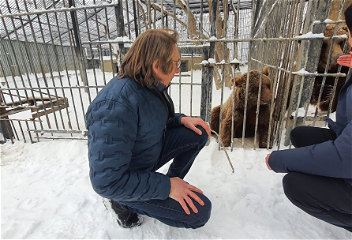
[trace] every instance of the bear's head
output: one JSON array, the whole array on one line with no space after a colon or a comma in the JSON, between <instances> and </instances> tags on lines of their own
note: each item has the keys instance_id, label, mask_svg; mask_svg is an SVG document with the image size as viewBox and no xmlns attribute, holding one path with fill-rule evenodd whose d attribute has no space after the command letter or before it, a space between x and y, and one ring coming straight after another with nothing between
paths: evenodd
<instances>
[{"instance_id":1,"label":"bear's head","mask_svg":"<svg viewBox=\"0 0 352 240\"><path fill-rule=\"evenodd\" d=\"M331 49L332 48L331 56L330 58L330 62L327 70L331 73L336 73L339 65L337 63L337 58L344 53L343 48L344 50L344 47L347 42L347 38L341 37L337 37L335 40L331 39L325 39L324 38L322 47L319 61L318 66L318 70L319 74L324 72L329 59L330 48ZM336 33L335 36L348 36L348 32L347 27L345 24L340 24L342 25L339 25ZM334 36L335 28L336 24L328 24L326 27L325 33L325 37L330 37ZM347 47L346 52L350 51L350 47L347 43Z\"/></svg>"},{"instance_id":2,"label":"bear's head","mask_svg":"<svg viewBox=\"0 0 352 240\"><path fill-rule=\"evenodd\" d=\"M249 77L248 96L247 105L249 108L257 105L259 87L260 83L261 75L261 71L253 70L249 72ZM272 96L273 94L271 88L271 80L268 75L268 69L266 66L263 70L261 92L260 105L270 105ZM247 72L240 77L235 79L235 93L236 97L239 101L238 104L244 107L246 92Z\"/></svg>"}]
</instances>

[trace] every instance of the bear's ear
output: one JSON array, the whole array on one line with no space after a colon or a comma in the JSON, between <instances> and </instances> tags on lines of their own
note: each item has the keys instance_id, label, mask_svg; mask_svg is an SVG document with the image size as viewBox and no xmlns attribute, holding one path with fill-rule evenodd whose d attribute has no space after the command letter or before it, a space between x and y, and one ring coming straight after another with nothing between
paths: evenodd
<instances>
[{"instance_id":1,"label":"bear's ear","mask_svg":"<svg viewBox=\"0 0 352 240\"><path fill-rule=\"evenodd\" d=\"M266 74L264 75L269 76L269 70L268 66L265 66L263 69L263 74Z\"/></svg>"},{"instance_id":2,"label":"bear's ear","mask_svg":"<svg viewBox=\"0 0 352 240\"><path fill-rule=\"evenodd\" d=\"M231 82L231 86L234 86L235 82L235 78L232 77L230 80Z\"/></svg>"},{"instance_id":3,"label":"bear's ear","mask_svg":"<svg viewBox=\"0 0 352 240\"><path fill-rule=\"evenodd\" d=\"M243 76L240 77L235 79L235 83L236 87L238 87L242 85L244 78Z\"/></svg>"}]
</instances>

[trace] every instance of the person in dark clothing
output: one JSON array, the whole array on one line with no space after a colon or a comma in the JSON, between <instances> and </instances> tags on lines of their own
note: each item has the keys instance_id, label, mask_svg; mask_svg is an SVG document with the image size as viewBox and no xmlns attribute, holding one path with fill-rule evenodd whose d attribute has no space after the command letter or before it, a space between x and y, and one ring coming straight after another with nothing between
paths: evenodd
<instances>
[{"instance_id":1,"label":"person in dark clothing","mask_svg":"<svg viewBox=\"0 0 352 240\"><path fill-rule=\"evenodd\" d=\"M198 228L206 224L211 215L211 202L200 189L183 180L190 169L197 155L205 145L210 135L210 129L208 124L200 118L189 117L179 113L175 113L173 102L167 92L168 87L175 74L180 72L180 56L177 46L178 32L168 29L151 29L139 35L124 58L118 76L114 77L98 94L89 107L86 114L86 126L88 130L88 149L90 172L90 179L94 190L101 196L109 200L112 208L117 215L117 221L121 227L133 227L141 224L140 214L155 218L166 224L176 227L193 228ZM171 160L173 160L166 174L156 171Z\"/></svg>"},{"instance_id":2,"label":"person in dark clothing","mask_svg":"<svg viewBox=\"0 0 352 240\"><path fill-rule=\"evenodd\" d=\"M283 184L284 192L288 199L295 205L311 215L326 222L345 229L352 232L352 158L351 154L352 144L352 77L351 70L346 82L340 91L336 113L336 123L330 119L326 119L328 123L329 129L316 127L304 126L297 127L292 130L290 134L291 141L295 148L272 152L266 156L266 162L268 169L276 172L287 173L283 179ZM352 4L345 12L345 17L349 32L349 43L352 47L352 39L351 35L352 27ZM338 64L352 68L352 51L350 54L341 56L338 60Z\"/></svg>"}]
</instances>

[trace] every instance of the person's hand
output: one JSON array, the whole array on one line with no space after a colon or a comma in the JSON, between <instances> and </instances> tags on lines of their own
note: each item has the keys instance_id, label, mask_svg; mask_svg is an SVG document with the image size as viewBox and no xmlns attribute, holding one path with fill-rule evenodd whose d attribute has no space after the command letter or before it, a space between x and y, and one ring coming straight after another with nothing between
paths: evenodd
<instances>
[{"instance_id":1,"label":"person's hand","mask_svg":"<svg viewBox=\"0 0 352 240\"><path fill-rule=\"evenodd\" d=\"M198 125L204 128L209 136L211 135L211 131L209 126L203 119L199 118L187 117L185 116L181 118L181 123L188 128L192 130L198 134L201 135L202 133L202 131L195 127L198 126Z\"/></svg>"},{"instance_id":2,"label":"person's hand","mask_svg":"<svg viewBox=\"0 0 352 240\"><path fill-rule=\"evenodd\" d=\"M348 53L350 54L343 55L338 58L337 61L338 64L344 66L348 67L352 67L352 52Z\"/></svg>"},{"instance_id":3,"label":"person's hand","mask_svg":"<svg viewBox=\"0 0 352 240\"><path fill-rule=\"evenodd\" d=\"M171 187L169 197L175 200L180 203L186 214L190 214L190 210L189 210L188 206L192 209L194 213L198 213L198 211L194 204L192 199L193 199L198 202L201 206L204 206L204 202L193 192L203 193L201 190L196 187L189 184L183 180L177 177L173 177L175 178L170 178Z\"/></svg>"},{"instance_id":4,"label":"person's hand","mask_svg":"<svg viewBox=\"0 0 352 240\"><path fill-rule=\"evenodd\" d=\"M272 169L269 164L269 160L271 153L269 153L268 155L267 153L266 159L265 157L267 167L269 170L273 170Z\"/></svg>"}]
</instances>

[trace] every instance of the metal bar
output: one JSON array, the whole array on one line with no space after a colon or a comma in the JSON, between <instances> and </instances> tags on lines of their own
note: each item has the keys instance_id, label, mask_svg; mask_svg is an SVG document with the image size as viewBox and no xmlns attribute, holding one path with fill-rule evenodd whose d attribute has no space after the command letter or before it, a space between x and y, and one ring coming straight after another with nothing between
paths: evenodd
<instances>
[{"instance_id":1,"label":"metal bar","mask_svg":"<svg viewBox=\"0 0 352 240\"><path fill-rule=\"evenodd\" d=\"M18 121L19 127L21 131L22 136L24 141L24 143L26 143L26 139L24 134L23 129L21 125L21 123L22 122Z\"/></svg>"},{"instance_id":2,"label":"metal bar","mask_svg":"<svg viewBox=\"0 0 352 240\"><path fill-rule=\"evenodd\" d=\"M124 35L124 21L123 12L122 1L120 0L117 6L116 5L115 10L117 33L118 34L117 36L122 38ZM118 43L119 49L119 59L120 59L119 63L121 64L124 58L124 42L122 41Z\"/></svg>"},{"instance_id":3,"label":"metal bar","mask_svg":"<svg viewBox=\"0 0 352 240\"><path fill-rule=\"evenodd\" d=\"M224 98L224 93L225 75L225 65L226 64L222 65L222 71L223 73L221 79L221 85L220 102L220 106L219 123L222 123L222 113L223 109L222 109ZM225 9L224 10L224 20L223 20L225 24L224 29L224 36L222 37L226 38L227 26L227 13ZM224 43L223 48L223 61L226 61L226 47L227 47L226 43ZM233 129L231 129L231 146L233 143ZM219 134L221 137L222 124L219 124ZM223 9L226 4L227 6L227 1L225 0L225 2L223 2ZM220 148L220 140L219 142L219 150ZM222 143L222 138L221 141Z\"/></svg>"},{"instance_id":4,"label":"metal bar","mask_svg":"<svg viewBox=\"0 0 352 240\"><path fill-rule=\"evenodd\" d=\"M77 112L75 100L72 89L73 88L70 88L70 92L72 100L75 115L76 123L79 130L79 125ZM70 48L72 56L74 56L74 48L72 44L73 40L72 35L70 34L68 35L70 40L69 39ZM66 25L67 29L70 29L69 25L69 21L68 17L67 12L64 12L65 14ZM78 79L77 70L76 61L73 61L75 75L78 83ZM71 87L71 82L67 71L68 83L68 85ZM79 88L78 91L81 98L81 92ZM72 125L72 122L70 122L69 125ZM76 85L79 86L79 83ZM65 2L64 3L65 5Z\"/></svg>"},{"instance_id":5,"label":"metal bar","mask_svg":"<svg viewBox=\"0 0 352 240\"><path fill-rule=\"evenodd\" d=\"M133 5L133 9L134 23L135 35L136 39L138 36L139 28L138 30L139 14L138 15L138 20L137 17L136 4L136 0L134 0L132 1ZM138 9L138 6L137 7Z\"/></svg>"},{"instance_id":6,"label":"metal bar","mask_svg":"<svg viewBox=\"0 0 352 240\"><path fill-rule=\"evenodd\" d=\"M33 142L32 136L29 130L29 128L28 121L25 121L27 127L27 131L31 142L32 144ZM36 134L38 137L39 139L39 136L40 135Z\"/></svg>"},{"instance_id":7,"label":"metal bar","mask_svg":"<svg viewBox=\"0 0 352 240\"><path fill-rule=\"evenodd\" d=\"M36 10L29 12L27 8L25 13L22 11L18 13L4 14L0 14L0 18L14 17L32 15L39 15L47 13L60 12L65 12L72 11L74 12L80 10L91 9L102 8L113 7L117 4L106 4L94 5L96 4L94 0L94 4L92 5L77 7L74 6L70 7L67 8L67 7L58 8L46 10ZM64 4L65 6L65 2L64 0ZM73 0L68 0L71 1Z\"/></svg>"},{"instance_id":8,"label":"metal bar","mask_svg":"<svg viewBox=\"0 0 352 240\"><path fill-rule=\"evenodd\" d=\"M192 61L191 68L191 77L190 90L191 88L190 95L190 115L192 118L193 113L192 115L193 99L193 83L194 85L193 80L193 51L191 54L191 63Z\"/></svg>"},{"instance_id":9,"label":"metal bar","mask_svg":"<svg viewBox=\"0 0 352 240\"><path fill-rule=\"evenodd\" d=\"M161 17L162 23L162 27L163 29L165 24L164 23L164 7L163 0L161 0Z\"/></svg>"},{"instance_id":10,"label":"metal bar","mask_svg":"<svg viewBox=\"0 0 352 240\"><path fill-rule=\"evenodd\" d=\"M77 21L77 15L76 11L70 11L70 15L72 22L72 28L74 35L75 42L75 46L78 64L81 77L81 79L84 85L88 85L88 82L86 70L84 62L84 55L81 45L82 47L81 41L79 35L79 25ZM75 6L75 0L68 0L70 8ZM89 93L88 96L91 102L90 96L90 94ZM84 112L84 108L82 104L83 113Z\"/></svg>"},{"instance_id":11,"label":"metal bar","mask_svg":"<svg viewBox=\"0 0 352 240\"><path fill-rule=\"evenodd\" d=\"M248 98L249 82L249 72L250 66L248 66L248 72L246 82L246 92L245 99L244 116L243 120L242 137L242 148L244 148L244 142L246 126L246 119ZM251 25L253 29L254 26L254 14L252 14L252 23ZM248 54L248 59L251 59L251 51L249 51ZM252 29L251 33L251 38L255 37L254 36L254 32ZM250 40L249 45L249 49L251 49L251 45L252 43ZM252 5L254 8L254 0L252 0ZM232 152L232 147L231 150Z\"/></svg>"},{"instance_id":12,"label":"metal bar","mask_svg":"<svg viewBox=\"0 0 352 240\"><path fill-rule=\"evenodd\" d=\"M98 37L98 39L101 39L98 23L98 21L96 9L94 9L95 13L95 20L96 26ZM101 44L98 43L100 42L94 42L97 44L99 51L99 53L101 61L103 61L103 56L102 51ZM103 79L104 85L106 85L106 81L105 70L104 64L101 64L102 72L104 73L103 75ZM116 4L114 6L116 9ZM94 4L95 4L95 0L94 0Z\"/></svg>"},{"instance_id":13,"label":"metal bar","mask_svg":"<svg viewBox=\"0 0 352 240\"><path fill-rule=\"evenodd\" d=\"M141 6L139 2L139 0L137 0L137 5L136 6L137 10L138 22L138 33L141 33L141 23L139 19L140 19L140 14L139 10L140 12L139 6ZM137 36L140 34L137 34L136 37L137 39Z\"/></svg>"},{"instance_id":14,"label":"metal bar","mask_svg":"<svg viewBox=\"0 0 352 240\"><path fill-rule=\"evenodd\" d=\"M90 30L88 20L87 20L88 18L86 10L84 10L86 22L87 32L88 34L87 35L90 42L91 42ZM96 89L95 93L98 94L98 89L97 84L98 86L97 80L97 76L95 68L95 66L93 66L93 72L95 84L95 91ZM94 60L94 53L92 48L92 44L89 44L89 48L91 52L92 56L92 64ZM86 5L85 0L83 0L83 4ZM89 101L89 105L91 102L92 101ZM90 92L89 90L88 88L88 92Z\"/></svg>"},{"instance_id":15,"label":"metal bar","mask_svg":"<svg viewBox=\"0 0 352 240\"><path fill-rule=\"evenodd\" d=\"M125 1L126 7L126 14L127 22L130 23L129 16L129 12L128 1ZM128 35L130 39L131 37L131 33L130 24L127 24L128 30Z\"/></svg>"}]
</instances>

